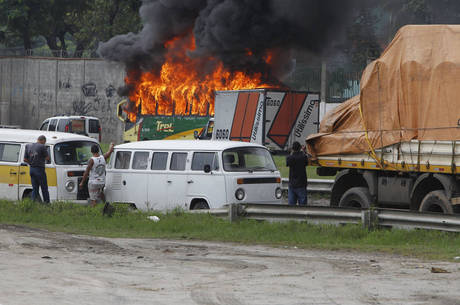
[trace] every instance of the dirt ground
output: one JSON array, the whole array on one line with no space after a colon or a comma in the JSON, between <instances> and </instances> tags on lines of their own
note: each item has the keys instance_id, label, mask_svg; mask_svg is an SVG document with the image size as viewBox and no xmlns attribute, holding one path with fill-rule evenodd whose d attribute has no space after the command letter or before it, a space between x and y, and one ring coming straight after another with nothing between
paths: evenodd
<instances>
[{"instance_id":1,"label":"dirt ground","mask_svg":"<svg viewBox=\"0 0 460 305\"><path fill-rule=\"evenodd\" d=\"M154 239L109 239L58 233L16 226L0 225L0 305L27 304L200 304L208 305L227 304L239 305L244 304L409 304L452 305L460 304L460 263L433 262L381 254L365 254L353 252L306 250L294 248L279 248L207 242L158 240ZM451 273L431 273L432 266L444 269Z\"/></svg>"}]
</instances>

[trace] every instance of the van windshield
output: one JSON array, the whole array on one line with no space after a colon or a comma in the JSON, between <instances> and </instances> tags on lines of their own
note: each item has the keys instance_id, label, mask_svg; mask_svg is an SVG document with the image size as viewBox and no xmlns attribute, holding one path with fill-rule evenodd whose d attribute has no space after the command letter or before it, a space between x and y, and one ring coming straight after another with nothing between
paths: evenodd
<instances>
[{"instance_id":1,"label":"van windshield","mask_svg":"<svg viewBox=\"0 0 460 305\"><path fill-rule=\"evenodd\" d=\"M96 144L95 142L87 141L70 141L57 144L54 147L54 155L55 163L59 165L77 165L86 164L92 155L91 151L91 147ZM99 150L101 152L100 147Z\"/></svg>"},{"instance_id":2,"label":"van windshield","mask_svg":"<svg viewBox=\"0 0 460 305\"><path fill-rule=\"evenodd\" d=\"M226 150L223 153L223 162L225 171L235 172L236 171L246 171L250 172L257 171L276 171L276 167L274 163L273 159L270 153L267 149L256 147L243 147L239 148L235 148Z\"/></svg>"}]
</instances>

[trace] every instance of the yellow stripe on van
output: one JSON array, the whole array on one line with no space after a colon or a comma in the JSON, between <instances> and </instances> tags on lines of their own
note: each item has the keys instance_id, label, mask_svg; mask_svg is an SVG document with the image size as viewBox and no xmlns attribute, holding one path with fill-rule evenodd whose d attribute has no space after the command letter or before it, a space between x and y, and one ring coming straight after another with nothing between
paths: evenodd
<instances>
[{"instance_id":1,"label":"yellow stripe on van","mask_svg":"<svg viewBox=\"0 0 460 305\"><path fill-rule=\"evenodd\" d=\"M2 164L1 166L0 164L0 183L5 184L17 184L19 172L19 168L16 164L16 166L6 165ZM12 174L12 173L16 173L17 174Z\"/></svg>"},{"instance_id":2,"label":"yellow stripe on van","mask_svg":"<svg viewBox=\"0 0 460 305\"><path fill-rule=\"evenodd\" d=\"M57 186L57 179L56 168L46 168L45 170L47 177L47 183L49 187ZM31 181L29 167L23 166L21 166L20 171L20 184L31 185Z\"/></svg>"}]
</instances>

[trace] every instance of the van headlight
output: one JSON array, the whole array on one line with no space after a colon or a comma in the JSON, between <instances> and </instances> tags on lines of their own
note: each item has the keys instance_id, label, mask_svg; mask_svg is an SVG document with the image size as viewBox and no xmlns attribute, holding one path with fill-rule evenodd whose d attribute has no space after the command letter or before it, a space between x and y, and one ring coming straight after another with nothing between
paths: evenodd
<instances>
[{"instance_id":1,"label":"van headlight","mask_svg":"<svg viewBox=\"0 0 460 305\"><path fill-rule=\"evenodd\" d=\"M72 192L75 188L75 182L70 180L65 183L65 188L67 192Z\"/></svg>"},{"instance_id":2,"label":"van headlight","mask_svg":"<svg viewBox=\"0 0 460 305\"><path fill-rule=\"evenodd\" d=\"M275 195L276 199L281 199L282 195L282 189L279 187L277 187L275 191Z\"/></svg>"},{"instance_id":3,"label":"van headlight","mask_svg":"<svg viewBox=\"0 0 460 305\"><path fill-rule=\"evenodd\" d=\"M241 188L237 189L235 192L235 196L237 200L243 200L245 196L245 191Z\"/></svg>"}]
</instances>

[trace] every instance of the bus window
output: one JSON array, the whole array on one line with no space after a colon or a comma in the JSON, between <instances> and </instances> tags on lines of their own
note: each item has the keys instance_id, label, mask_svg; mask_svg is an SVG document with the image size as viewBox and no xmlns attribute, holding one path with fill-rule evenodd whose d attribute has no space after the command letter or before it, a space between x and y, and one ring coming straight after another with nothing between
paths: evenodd
<instances>
[{"instance_id":1,"label":"bus window","mask_svg":"<svg viewBox=\"0 0 460 305\"><path fill-rule=\"evenodd\" d=\"M147 169L148 165L149 152L135 152L134 155L133 160L132 169L143 170Z\"/></svg>"},{"instance_id":2,"label":"bus window","mask_svg":"<svg viewBox=\"0 0 460 305\"><path fill-rule=\"evenodd\" d=\"M69 127L70 121L67 119L60 119L57 126L57 131L62 132L69 132Z\"/></svg>"},{"instance_id":3,"label":"bus window","mask_svg":"<svg viewBox=\"0 0 460 305\"><path fill-rule=\"evenodd\" d=\"M115 162L115 169L129 169L130 160L131 156L131 152L125 151L118 151L116 155Z\"/></svg>"},{"instance_id":4,"label":"bus window","mask_svg":"<svg viewBox=\"0 0 460 305\"><path fill-rule=\"evenodd\" d=\"M89 121L89 133L99 133L100 129L99 122L99 120L91 119Z\"/></svg>"},{"instance_id":5,"label":"bus window","mask_svg":"<svg viewBox=\"0 0 460 305\"><path fill-rule=\"evenodd\" d=\"M18 144L6 144L0 143L0 161L5 162L18 162L20 150L21 146Z\"/></svg>"},{"instance_id":6,"label":"bus window","mask_svg":"<svg viewBox=\"0 0 460 305\"><path fill-rule=\"evenodd\" d=\"M44 131L48 130L49 121L48 120L44 122L43 121L42 127L41 125L40 130L44 130Z\"/></svg>"},{"instance_id":7,"label":"bus window","mask_svg":"<svg viewBox=\"0 0 460 305\"><path fill-rule=\"evenodd\" d=\"M185 169L186 163L187 153L173 153L171 158L170 169L171 170L184 171Z\"/></svg>"},{"instance_id":8,"label":"bus window","mask_svg":"<svg viewBox=\"0 0 460 305\"><path fill-rule=\"evenodd\" d=\"M213 152L197 152L195 153L194 153L192 161L191 170L196 171L201 171L203 170L205 165L210 165L212 170L218 170L217 154Z\"/></svg>"},{"instance_id":9,"label":"bus window","mask_svg":"<svg viewBox=\"0 0 460 305\"><path fill-rule=\"evenodd\" d=\"M56 131L57 119L52 119L49 124L48 130L51 131Z\"/></svg>"},{"instance_id":10,"label":"bus window","mask_svg":"<svg viewBox=\"0 0 460 305\"><path fill-rule=\"evenodd\" d=\"M71 131L72 133L81 134L85 135L85 120L77 119L72 119L71 122Z\"/></svg>"},{"instance_id":11,"label":"bus window","mask_svg":"<svg viewBox=\"0 0 460 305\"><path fill-rule=\"evenodd\" d=\"M166 170L166 169L168 154L167 152L155 152L153 155L151 167L152 170Z\"/></svg>"}]
</instances>

